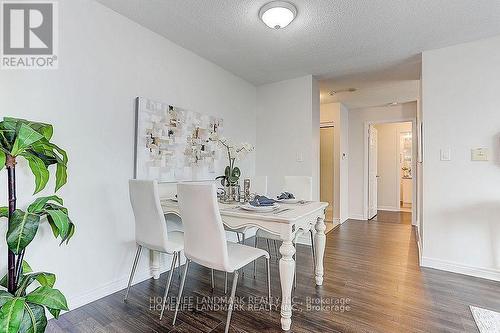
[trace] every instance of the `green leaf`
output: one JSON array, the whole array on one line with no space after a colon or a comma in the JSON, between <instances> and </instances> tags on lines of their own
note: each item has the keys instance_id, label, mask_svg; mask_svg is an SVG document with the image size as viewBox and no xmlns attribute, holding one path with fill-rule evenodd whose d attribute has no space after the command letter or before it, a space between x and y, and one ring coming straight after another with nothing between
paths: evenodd
<instances>
[{"instance_id":1,"label":"green leaf","mask_svg":"<svg viewBox=\"0 0 500 333\"><path fill-rule=\"evenodd\" d=\"M51 201L54 201L62 205L63 203L63 199L56 195L51 195L53 196L41 197L37 198L32 204L30 204L27 210L28 212L38 214L42 213L47 203Z\"/></svg>"},{"instance_id":2,"label":"green leaf","mask_svg":"<svg viewBox=\"0 0 500 333\"><path fill-rule=\"evenodd\" d=\"M75 232L76 227L75 226L71 221L70 223L69 230L67 235L62 240L61 245L62 243L62 242L66 241L66 244L68 244L70 239L72 238Z\"/></svg>"},{"instance_id":3,"label":"green leaf","mask_svg":"<svg viewBox=\"0 0 500 333\"><path fill-rule=\"evenodd\" d=\"M45 332L45 329L47 325L47 319L45 313L45 311L43 307L39 305L30 303L25 303L25 311L21 325L18 333L41 333Z\"/></svg>"},{"instance_id":4,"label":"green leaf","mask_svg":"<svg viewBox=\"0 0 500 333\"><path fill-rule=\"evenodd\" d=\"M25 299L23 298L15 297L4 304L0 310L0 332L5 333L18 333L24 314L24 309Z\"/></svg>"},{"instance_id":5,"label":"green leaf","mask_svg":"<svg viewBox=\"0 0 500 333\"><path fill-rule=\"evenodd\" d=\"M4 151L0 151L0 171L5 167L6 159L6 155Z\"/></svg>"},{"instance_id":6,"label":"green leaf","mask_svg":"<svg viewBox=\"0 0 500 333\"><path fill-rule=\"evenodd\" d=\"M67 167L64 165L60 163L57 163L56 172L56 184L55 191L57 192L60 188L66 184L67 180Z\"/></svg>"},{"instance_id":7,"label":"green leaf","mask_svg":"<svg viewBox=\"0 0 500 333\"><path fill-rule=\"evenodd\" d=\"M69 222L70 222L68 217L65 213L60 210L47 210L47 214L51 217L50 218L56 226L58 230L60 235L64 238L67 234L69 229Z\"/></svg>"},{"instance_id":8,"label":"green leaf","mask_svg":"<svg viewBox=\"0 0 500 333\"><path fill-rule=\"evenodd\" d=\"M53 132L53 126L49 124L43 123L34 122L30 122L29 125L30 127L40 134L48 141L52 138Z\"/></svg>"},{"instance_id":9,"label":"green leaf","mask_svg":"<svg viewBox=\"0 0 500 333\"><path fill-rule=\"evenodd\" d=\"M50 308L58 310L63 310L67 311L68 309L67 302L63 294L59 290L44 286L41 286L36 289L30 293L26 296L26 300L29 302L41 305Z\"/></svg>"},{"instance_id":10,"label":"green leaf","mask_svg":"<svg viewBox=\"0 0 500 333\"><path fill-rule=\"evenodd\" d=\"M52 314L55 319L58 319L60 314L61 310L57 309L47 308L48 311Z\"/></svg>"},{"instance_id":11,"label":"green leaf","mask_svg":"<svg viewBox=\"0 0 500 333\"><path fill-rule=\"evenodd\" d=\"M19 154L32 144L43 138L43 135L39 133L27 125L23 123L21 123L19 130L17 133L16 139L12 148L11 154L14 156L20 155Z\"/></svg>"},{"instance_id":12,"label":"green leaf","mask_svg":"<svg viewBox=\"0 0 500 333\"><path fill-rule=\"evenodd\" d=\"M56 276L52 273L42 272L36 272L34 273L24 274L21 278L16 292L16 296L22 296L25 292L28 286L29 286L36 280L41 286L52 287L54 286L56 280Z\"/></svg>"},{"instance_id":13,"label":"green leaf","mask_svg":"<svg viewBox=\"0 0 500 333\"><path fill-rule=\"evenodd\" d=\"M0 207L0 218L8 218L8 207Z\"/></svg>"},{"instance_id":14,"label":"green leaf","mask_svg":"<svg viewBox=\"0 0 500 333\"><path fill-rule=\"evenodd\" d=\"M18 254L32 241L36 234L38 229L40 218L38 215L31 213L26 213L21 210L15 210L13 214L9 220L9 225L7 233L7 243L10 250L16 254Z\"/></svg>"},{"instance_id":15,"label":"green leaf","mask_svg":"<svg viewBox=\"0 0 500 333\"><path fill-rule=\"evenodd\" d=\"M10 300L14 297L13 295L6 291L0 290L0 307L1 307Z\"/></svg>"},{"instance_id":16,"label":"green leaf","mask_svg":"<svg viewBox=\"0 0 500 333\"><path fill-rule=\"evenodd\" d=\"M33 271L29 264L24 260L23 259L22 266L22 271L24 274L33 272Z\"/></svg>"},{"instance_id":17,"label":"green leaf","mask_svg":"<svg viewBox=\"0 0 500 333\"><path fill-rule=\"evenodd\" d=\"M34 155L27 153L21 155L28 160L30 168L35 178L35 188L34 195L44 189L49 179L49 172L47 167L41 159Z\"/></svg>"}]
</instances>

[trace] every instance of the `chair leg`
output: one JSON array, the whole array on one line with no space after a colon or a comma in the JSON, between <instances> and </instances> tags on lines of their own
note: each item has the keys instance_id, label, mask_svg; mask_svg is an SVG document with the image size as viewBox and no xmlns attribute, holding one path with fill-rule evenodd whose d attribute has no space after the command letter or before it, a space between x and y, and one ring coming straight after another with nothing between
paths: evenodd
<instances>
[{"instance_id":1,"label":"chair leg","mask_svg":"<svg viewBox=\"0 0 500 333\"><path fill-rule=\"evenodd\" d=\"M238 275L239 275L238 271L235 271L234 273L232 286L230 299L229 301L229 305L226 324L225 331L225 333L228 333L229 331L230 324L234 301L235 295L238 279Z\"/></svg>"},{"instance_id":2,"label":"chair leg","mask_svg":"<svg viewBox=\"0 0 500 333\"><path fill-rule=\"evenodd\" d=\"M237 242L240 243L241 242L240 238L240 234L237 232L236 231L237 238Z\"/></svg>"},{"instance_id":3,"label":"chair leg","mask_svg":"<svg viewBox=\"0 0 500 333\"><path fill-rule=\"evenodd\" d=\"M268 293L268 301L271 311L271 285L270 268L270 259L268 258L266 258L266 267L267 275Z\"/></svg>"},{"instance_id":4,"label":"chair leg","mask_svg":"<svg viewBox=\"0 0 500 333\"><path fill-rule=\"evenodd\" d=\"M172 278L176 263L178 254L178 252L174 252L171 266L168 279L166 286L164 295L163 300L162 308L160 316L160 320L162 320L163 315L165 308L166 302L168 295L169 290L171 283Z\"/></svg>"},{"instance_id":5,"label":"chair leg","mask_svg":"<svg viewBox=\"0 0 500 333\"><path fill-rule=\"evenodd\" d=\"M137 266L142 250L142 246L140 245L138 245L134 261L130 277L129 276L129 280L124 300L125 301L127 300L130 289L136 270Z\"/></svg>"},{"instance_id":6,"label":"chair leg","mask_svg":"<svg viewBox=\"0 0 500 333\"><path fill-rule=\"evenodd\" d=\"M178 263L177 262L178 274L179 278L181 278L181 270L180 268L181 264L180 266L181 262L181 252L179 252L177 257Z\"/></svg>"},{"instance_id":7,"label":"chair leg","mask_svg":"<svg viewBox=\"0 0 500 333\"><path fill-rule=\"evenodd\" d=\"M240 244L245 245L246 237L244 231L242 234L242 243ZM242 277L244 277L244 271L242 267L241 272Z\"/></svg>"},{"instance_id":8,"label":"chair leg","mask_svg":"<svg viewBox=\"0 0 500 333\"><path fill-rule=\"evenodd\" d=\"M224 294L227 294L228 276L227 272L225 272L225 281Z\"/></svg>"},{"instance_id":9,"label":"chair leg","mask_svg":"<svg viewBox=\"0 0 500 333\"><path fill-rule=\"evenodd\" d=\"M275 250L276 258L276 260L278 263L280 258L279 253L277 246L277 241L275 240L273 241Z\"/></svg>"},{"instance_id":10,"label":"chair leg","mask_svg":"<svg viewBox=\"0 0 500 333\"><path fill-rule=\"evenodd\" d=\"M310 232L311 244L312 253L313 263L313 268L315 272L315 264L316 266L315 257L315 249L314 238L313 231L311 228Z\"/></svg>"},{"instance_id":11,"label":"chair leg","mask_svg":"<svg viewBox=\"0 0 500 333\"><path fill-rule=\"evenodd\" d=\"M256 276L256 260L254 260L253 265L253 277L255 280ZM254 241L254 246L256 249L258 244L257 237L257 236L255 236Z\"/></svg>"},{"instance_id":12,"label":"chair leg","mask_svg":"<svg viewBox=\"0 0 500 333\"><path fill-rule=\"evenodd\" d=\"M211 290L213 293L215 288L214 275L214 271L215 270L211 269Z\"/></svg>"},{"instance_id":13,"label":"chair leg","mask_svg":"<svg viewBox=\"0 0 500 333\"><path fill-rule=\"evenodd\" d=\"M185 264L183 275L182 277L176 304L176 308L174 316L172 325L175 326L175 324L180 304L183 291L187 273L190 260L187 260Z\"/></svg>"}]
</instances>

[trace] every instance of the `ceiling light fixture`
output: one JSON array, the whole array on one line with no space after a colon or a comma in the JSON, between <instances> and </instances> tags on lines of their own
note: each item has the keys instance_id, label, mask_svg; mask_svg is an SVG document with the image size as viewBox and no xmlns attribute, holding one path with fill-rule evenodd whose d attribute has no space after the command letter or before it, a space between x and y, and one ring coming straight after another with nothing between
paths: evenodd
<instances>
[{"instance_id":1,"label":"ceiling light fixture","mask_svg":"<svg viewBox=\"0 0 500 333\"><path fill-rule=\"evenodd\" d=\"M260 19L269 27L273 29L280 29L284 28L290 24L295 18L297 14L297 10L295 6L289 2L283 1L273 1L266 4L260 9L259 14Z\"/></svg>"}]
</instances>

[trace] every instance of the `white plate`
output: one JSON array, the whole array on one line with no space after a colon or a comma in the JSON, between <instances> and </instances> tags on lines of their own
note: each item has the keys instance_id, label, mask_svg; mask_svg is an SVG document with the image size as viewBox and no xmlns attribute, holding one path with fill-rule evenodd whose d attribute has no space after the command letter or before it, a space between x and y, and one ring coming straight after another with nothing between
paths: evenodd
<instances>
[{"instance_id":1,"label":"white plate","mask_svg":"<svg viewBox=\"0 0 500 333\"><path fill-rule=\"evenodd\" d=\"M295 204L300 202L302 200L298 199L294 198L295 199L277 199L278 202L286 204Z\"/></svg>"},{"instance_id":2,"label":"white plate","mask_svg":"<svg viewBox=\"0 0 500 333\"><path fill-rule=\"evenodd\" d=\"M242 205L239 207L245 210L259 212L270 212L275 210L279 208L279 205L275 203L271 206L253 206L248 203L243 205Z\"/></svg>"}]
</instances>

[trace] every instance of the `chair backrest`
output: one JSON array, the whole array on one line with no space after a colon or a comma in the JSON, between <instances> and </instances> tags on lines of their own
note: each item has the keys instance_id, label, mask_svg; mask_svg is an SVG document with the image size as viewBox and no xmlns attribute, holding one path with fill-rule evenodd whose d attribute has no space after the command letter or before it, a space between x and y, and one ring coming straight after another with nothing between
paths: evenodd
<instances>
[{"instance_id":1,"label":"chair backrest","mask_svg":"<svg viewBox=\"0 0 500 333\"><path fill-rule=\"evenodd\" d=\"M297 199L311 201L312 199L312 177L306 176L284 176L284 191L290 192L290 193L294 194Z\"/></svg>"},{"instance_id":2,"label":"chair backrest","mask_svg":"<svg viewBox=\"0 0 500 333\"><path fill-rule=\"evenodd\" d=\"M149 180L129 180L129 193L135 219L135 228L136 242L141 245L147 248L163 252L166 252L166 245L168 241L167 227L164 215L162 210L158 192L158 185L157 181Z\"/></svg>"},{"instance_id":3,"label":"chair backrest","mask_svg":"<svg viewBox=\"0 0 500 333\"><path fill-rule=\"evenodd\" d=\"M227 248L226 237L217 199L216 187L214 183L179 183L177 186L177 192L184 230L184 250L186 257L206 267L224 271L228 271L229 263Z\"/></svg>"},{"instance_id":4,"label":"chair backrest","mask_svg":"<svg viewBox=\"0 0 500 333\"><path fill-rule=\"evenodd\" d=\"M249 177L250 181L250 193L255 193L255 194L267 196L268 194L268 181L267 176L256 176L252 177Z\"/></svg>"}]
</instances>

